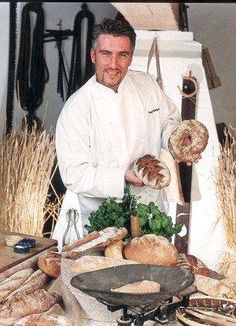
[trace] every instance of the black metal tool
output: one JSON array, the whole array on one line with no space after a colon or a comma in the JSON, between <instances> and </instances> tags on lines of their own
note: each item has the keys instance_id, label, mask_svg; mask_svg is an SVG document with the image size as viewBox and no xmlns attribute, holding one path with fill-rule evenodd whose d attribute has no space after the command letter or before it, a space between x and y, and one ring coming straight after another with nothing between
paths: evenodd
<instances>
[{"instance_id":1,"label":"black metal tool","mask_svg":"<svg viewBox=\"0 0 236 326\"><path fill-rule=\"evenodd\" d=\"M44 12L42 7L42 3L33 1L28 3L23 7L21 17L21 25L20 42L18 62L17 68L16 83L17 98L18 98L20 105L23 110L27 111L26 121L30 130L35 123L40 128L40 122L36 115L36 111L43 101L43 94L45 85L49 78L49 74L44 55L43 39L44 33ZM33 24L32 13L36 14L35 24Z\"/></svg>"},{"instance_id":2,"label":"black metal tool","mask_svg":"<svg viewBox=\"0 0 236 326\"><path fill-rule=\"evenodd\" d=\"M44 35L44 42L56 42L57 47L58 51L58 69L57 88L57 92L60 94L63 101L65 100L65 98L64 94L67 93L68 83L68 78L64 62L63 54L62 49L62 41L63 41L69 38L69 36L73 36L73 32L69 29L65 30L56 30L46 29L46 33ZM64 93L64 86L66 87L66 91Z\"/></svg>"},{"instance_id":3,"label":"black metal tool","mask_svg":"<svg viewBox=\"0 0 236 326\"><path fill-rule=\"evenodd\" d=\"M192 183L192 166L187 166L185 162L180 162L179 165L180 179L184 200L184 204L182 205L177 204L176 215L176 223L181 223L185 225L187 230L187 234L183 237L176 235L175 240L175 245L179 253L188 253L189 222L190 214L191 189ZM190 75L183 78L182 96L182 103L181 116L183 120L195 119L196 100L197 94L196 84L196 79L192 76L190 71Z\"/></svg>"},{"instance_id":4,"label":"black metal tool","mask_svg":"<svg viewBox=\"0 0 236 326\"><path fill-rule=\"evenodd\" d=\"M16 59L16 19L17 15L16 6L17 6L15 1L11 1L10 4L10 19L9 24L10 22L9 39L9 50L8 71L8 78L7 93L6 114L6 134L10 133L12 129L13 117L14 97L15 81Z\"/></svg>"},{"instance_id":5,"label":"black metal tool","mask_svg":"<svg viewBox=\"0 0 236 326\"><path fill-rule=\"evenodd\" d=\"M90 56L90 52L92 41L92 32L94 24L94 16L91 11L89 11L85 2L81 5L82 10L76 14L74 22L73 33L73 41L71 58L69 78L67 98L78 89L92 76L94 72L94 68ZM81 41L82 27L83 22L87 19L87 24L86 43L84 47ZM85 65L83 68L82 61L83 53L85 50Z\"/></svg>"}]
</instances>

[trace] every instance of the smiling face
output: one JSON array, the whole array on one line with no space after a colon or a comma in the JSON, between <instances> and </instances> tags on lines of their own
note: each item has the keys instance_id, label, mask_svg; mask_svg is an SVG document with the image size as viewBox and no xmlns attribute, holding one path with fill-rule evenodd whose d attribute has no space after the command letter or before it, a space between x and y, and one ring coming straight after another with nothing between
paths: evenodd
<instances>
[{"instance_id":1,"label":"smiling face","mask_svg":"<svg viewBox=\"0 0 236 326\"><path fill-rule=\"evenodd\" d=\"M132 56L131 43L129 37L125 36L115 36L108 34L101 34L98 39L96 48L91 49L91 61L95 64L96 74L97 81L105 86L110 88L115 91L117 91L118 87L125 76L130 65L132 60Z\"/></svg>"}]
</instances>

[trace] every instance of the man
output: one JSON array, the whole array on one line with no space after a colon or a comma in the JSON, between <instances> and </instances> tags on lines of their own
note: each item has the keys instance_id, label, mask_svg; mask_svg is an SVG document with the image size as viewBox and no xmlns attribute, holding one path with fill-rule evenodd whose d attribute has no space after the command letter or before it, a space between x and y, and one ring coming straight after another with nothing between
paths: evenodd
<instances>
[{"instance_id":1,"label":"man","mask_svg":"<svg viewBox=\"0 0 236 326\"><path fill-rule=\"evenodd\" d=\"M128 70L131 63L136 41L136 34L130 25L118 20L105 19L102 23L95 26L93 37L93 46L91 50L91 59L95 66L96 74L82 87L71 96L66 103L57 122L56 133L56 147L60 173L65 186L78 196L83 225L89 223L87 219L91 212L99 206L105 198L110 197L123 198L125 186L130 186L134 193L154 201L163 209L163 192L146 187L140 179L132 171L132 165L135 160L145 154L153 154L159 156L161 147L168 149L168 141L172 132L181 120L176 107L162 91L153 77L143 72L137 72Z\"/></svg>"}]
</instances>

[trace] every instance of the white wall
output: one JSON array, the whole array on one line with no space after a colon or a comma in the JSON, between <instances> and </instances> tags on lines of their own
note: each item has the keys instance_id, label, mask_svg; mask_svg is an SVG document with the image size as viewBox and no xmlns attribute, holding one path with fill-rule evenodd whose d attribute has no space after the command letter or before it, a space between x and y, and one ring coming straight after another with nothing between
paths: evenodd
<instances>
[{"instance_id":1,"label":"white wall","mask_svg":"<svg viewBox=\"0 0 236 326\"><path fill-rule=\"evenodd\" d=\"M236 3L185 3L189 6L188 11L189 30L194 33L194 39L209 49L210 55L217 74L221 80L222 86L209 90L216 122L225 122L227 125L230 121L236 127L236 64L236 26L235 22L236 12Z\"/></svg>"},{"instance_id":2,"label":"white wall","mask_svg":"<svg viewBox=\"0 0 236 326\"><path fill-rule=\"evenodd\" d=\"M236 3L185 3L189 6L188 11L189 30L193 33L194 39L205 47L208 47L215 69L221 80L222 86L210 90L210 95L215 118L216 122L232 123L236 127L236 113L235 115L236 101L235 89L236 81L235 55L236 51L236 26L235 22L236 12ZM45 88L44 102L37 112L42 119L45 114L45 126L48 130L50 127L55 128L56 121L63 105L60 95L56 91L57 70L58 58L57 51L54 43L48 43L45 48L46 58L50 74L50 79ZM0 33L1 37L0 54L0 133L5 123L5 119L3 119L3 112L5 113L7 78L8 50L8 32L9 16L8 3L0 3ZM46 20L46 28L53 29L58 29L57 22L62 18L62 29L73 29L74 18L77 12L80 11L82 2L62 3L64 2L45 2L43 6L45 10ZM110 3L102 2L89 2L88 7L94 14L97 22L106 16L113 18L117 11ZM70 62L71 44L71 40L64 41L65 46L65 50L68 66ZM20 121L24 112L16 105L14 114L16 122ZM18 3L18 14L20 14L20 9L26 2Z\"/></svg>"},{"instance_id":3,"label":"white wall","mask_svg":"<svg viewBox=\"0 0 236 326\"><path fill-rule=\"evenodd\" d=\"M7 89L8 67L8 51L9 35L7 32L9 28L9 3L0 3L0 36L1 40L0 53L0 137L5 130L5 120L6 100Z\"/></svg>"}]
</instances>

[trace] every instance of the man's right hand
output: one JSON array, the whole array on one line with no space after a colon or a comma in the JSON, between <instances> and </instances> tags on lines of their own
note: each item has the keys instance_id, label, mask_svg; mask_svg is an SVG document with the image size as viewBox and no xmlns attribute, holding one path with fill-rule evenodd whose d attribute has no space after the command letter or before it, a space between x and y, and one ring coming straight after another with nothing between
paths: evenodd
<instances>
[{"instance_id":1,"label":"man's right hand","mask_svg":"<svg viewBox=\"0 0 236 326\"><path fill-rule=\"evenodd\" d=\"M128 183L133 185L137 187L141 187L145 185L144 184L142 180L136 176L134 172L130 170L127 170L125 173L125 181Z\"/></svg>"}]
</instances>

